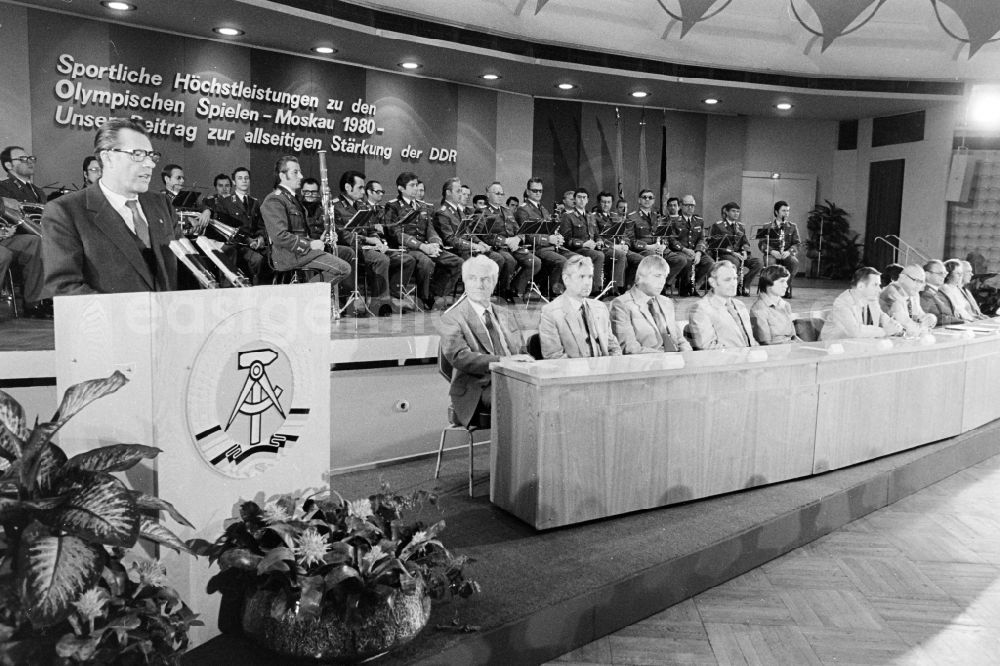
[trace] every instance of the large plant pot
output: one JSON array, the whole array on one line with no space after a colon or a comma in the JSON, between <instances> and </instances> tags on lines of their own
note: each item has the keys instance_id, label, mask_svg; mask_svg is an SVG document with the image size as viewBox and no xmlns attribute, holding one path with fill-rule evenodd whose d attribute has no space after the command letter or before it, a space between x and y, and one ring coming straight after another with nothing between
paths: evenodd
<instances>
[{"instance_id":1,"label":"large plant pot","mask_svg":"<svg viewBox=\"0 0 1000 666\"><path fill-rule=\"evenodd\" d=\"M412 640L425 626L430 616L431 602L421 582L415 591L410 593L398 592L390 603L384 599L366 614L356 613L348 620L343 620L343 613L333 608L325 608L318 619L301 619L296 617L293 609L288 609L276 617L271 613L278 595L274 592L261 590L248 597L244 606L242 623L245 634L254 641L281 655L329 662L354 663L385 653Z\"/></svg>"}]
</instances>

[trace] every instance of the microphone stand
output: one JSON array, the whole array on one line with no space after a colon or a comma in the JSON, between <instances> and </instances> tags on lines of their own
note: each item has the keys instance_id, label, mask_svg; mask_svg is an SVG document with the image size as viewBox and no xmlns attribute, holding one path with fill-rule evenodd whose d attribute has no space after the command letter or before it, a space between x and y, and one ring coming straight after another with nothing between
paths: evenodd
<instances>
[{"instance_id":1,"label":"microphone stand","mask_svg":"<svg viewBox=\"0 0 1000 666\"><path fill-rule=\"evenodd\" d=\"M611 277L605 287L597 296L597 300L601 300L609 290L616 286L616 283L614 279L616 264L617 249L615 246L615 239L620 236L620 232L622 231L622 224L620 223L611 229L619 233L610 235L611 241L612 262L611 273Z\"/></svg>"}]
</instances>

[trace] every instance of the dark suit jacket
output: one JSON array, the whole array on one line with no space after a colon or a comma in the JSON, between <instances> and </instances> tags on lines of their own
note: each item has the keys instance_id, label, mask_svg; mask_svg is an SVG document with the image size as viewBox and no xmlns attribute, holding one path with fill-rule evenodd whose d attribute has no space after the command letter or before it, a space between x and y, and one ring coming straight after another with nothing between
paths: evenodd
<instances>
[{"instance_id":1,"label":"dark suit jacket","mask_svg":"<svg viewBox=\"0 0 1000 666\"><path fill-rule=\"evenodd\" d=\"M305 210L295 196L283 187L279 187L266 196L260 208L261 215L270 241L273 265L277 271L287 271L304 266L324 253L324 251L311 249L311 243Z\"/></svg>"},{"instance_id":2,"label":"dark suit jacket","mask_svg":"<svg viewBox=\"0 0 1000 666\"><path fill-rule=\"evenodd\" d=\"M956 315L952 306L948 298L937 289L933 289L926 287L920 292L920 303L921 307L926 313L935 315L937 318L937 326L941 326L959 324L965 321Z\"/></svg>"},{"instance_id":3,"label":"dark suit jacket","mask_svg":"<svg viewBox=\"0 0 1000 666\"><path fill-rule=\"evenodd\" d=\"M23 184L11 176L0 182L0 197L5 197L14 199L20 202L45 204L46 198L42 190L38 187L31 183Z\"/></svg>"},{"instance_id":4,"label":"dark suit jacket","mask_svg":"<svg viewBox=\"0 0 1000 666\"><path fill-rule=\"evenodd\" d=\"M489 364L498 360L500 356L492 353L489 335L482 321L466 297L442 315L438 324L442 354L452 367L450 395L456 418L461 425L468 425L474 416L483 394L490 390L491 378ZM526 353L524 338L515 318L504 308L493 306L499 329L511 354Z\"/></svg>"},{"instance_id":5,"label":"dark suit jacket","mask_svg":"<svg viewBox=\"0 0 1000 666\"><path fill-rule=\"evenodd\" d=\"M148 192L139 195L139 202L148 223L152 251L157 265L157 275L153 275L124 219L117 213L98 186L93 186L60 197L47 205L41 222L45 232L43 239L43 262L45 270L45 296L97 293L111 293L177 290L177 261L167 244L175 238L175 215L161 194Z\"/></svg>"}]
</instances>

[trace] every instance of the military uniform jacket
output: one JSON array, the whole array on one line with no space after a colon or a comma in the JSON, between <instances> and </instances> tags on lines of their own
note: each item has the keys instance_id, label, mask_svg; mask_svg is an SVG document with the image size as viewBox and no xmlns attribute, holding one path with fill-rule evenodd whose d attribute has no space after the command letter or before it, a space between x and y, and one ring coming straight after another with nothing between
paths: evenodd
<instances>
[{"instance_id":1,"label":"military uniform jacket","mask_svg":"<svg viewBox=\"0 0 1000 666\"><path fill-rule=\"evenodd\" d=\"M369 236L376 235L373 228L367 227L345 229L345 225L353 218L356 213L362 210L366 210L366 206L361 202L353 201L341 194L334 202L333 206L334 212L334 223L337 230L339 243L353 248L359 232L362 236Z\"/></svg>"},{"instance_id":2,"label":"military uniform jacket","mask_svg":"<svg viewBox=\"0 0 1000 666\"><path fill-rule=\"evenodd\" d=\"M548 210L542 204L536 205L529 200L519 205L514 214L514 218L519 226L518 228L528 222L550 221L551 216ZM550 247L549 234L526 234L525 236L529 241L533 241L538 248Z\"/></svg>"},{"instance_id":3,"label":"military uniform jacket","mask_svg":"<svg viewBox=\"0 0 1000 666\"><path fill-rule=\"evenodd\" d=\"M266 196L260 207L261 216L271 243L272 260L276 270L284 271L302 267L325 252L311 249L310 233L305 208L289 190L281 186Z\"/></svg>"},{"instance_id":4,"label":"military uniform jacket","mask_svg":"<svg viewBox=\"0 0 1000 666\"><path fill-rule=\"evenodd\" d=\"M599 231L595 216L575 209L563 213L560 219L559 233L564 237L566 247L571 250L581 249L587 240L599 240Z\"/></svg>"},{"instance_id":5,"label":"military uniform jacket","mask_svg":"<svg viewBox=\"0 0 1000 666\"><path fill-rule=\"evenodd\" d=\"M472 240L466 235L458 235L462 224L461 213L449 203L445 202L441 204L434 214L433 222L435 229L446 247L454 250L467 252L471 251Z\"/></svg>"},{"instance_id":6,"label":"military uniform jacket","mask_svg":"<svg viewBox=\"0 0 1000 666\"><path fill-rule=\"evenodd\" d=\"M779 225L776 220L772 220L771 224L765 227L764 233L766 237L759 242L759 248L762 252L766 253L772 250L781 251L789 251L792 255L796 255L800 241L796 224L787 221Z\"/></svg>"},{"instance_id":7,"label":"military uniform jacket","mask_svg":"<svg viewBox=\"0 0 1000 666\"><path fill-rule=\"evenodd\" d=\"M408 203L399 195L396 199L386 205L385 219L384 224L389 230L390 235L394 238L398 247L417 250L422 243L437 243L441 244L441 240L434 229L430 217L424 209L416 200ZM397 222L413 210L417 210L421 213L405 224L401 225Z\"/></svg>"},{"instance_id":8,"label":"military uniform jacket","mask_svg":"<svg viewBox=\"0 0 1000 666\"><path fill-rule=\"evenodd\" d=\"M654 232L660 224L660 217L654 210L650 210L649 215L637 210L627 214L626 235L632 251L640 252L646 249L647 245L655 242Z\"/></svg>"},{"instance_id":9,"label":"military uniform jacket","mask_svg":"<svg viewBox=\"0 0 1000 666\"><path fill-rule=\"evenodd\" d=\"M260 202L248 194L245 198L245 202L241 201L238 195L234 194L218 200L216 210L231 219L222 221L228 223L229 221L236 222L239 229L252 237L258 237L264 234L263 226L260 216Z\"/></svg>"},{"instance_id":10,"label":"military uniform jacket","mask_svg":"<svg viewBox=\"0 0 1000 666\"><path fill-rule=\"evenodd\" d=\"M513 216L507 208L503 206L497 207L487 206L485 213L487 219L486 224L486 232L494 235L488 242L495 248L502 250L507 249L504 243L504 239L511 237L518 237L524 243L524 238L517 233L519 228L518 224Z\"/></svg>"},{"instance_id":11,"label":"military uniform jacket","mask_svg":"<svg viewBox=\"0 0 1000 666\"><path fill-rule=\"evenodd\" d=\"M745 251L749 252L751 246L746 234L744 225L739 222L730 222L721 220L712 225L710 232L710 240L709 245L712 250L721 251L727 250L736 252Z\"/></svg>"},{"instance_id":12,"label":"military uniform jacket","mask_svg":"<svg viewBox=\"0 0 1000 666\"><path fill-rule=\"evenodd\" d=\"M707 246L704 237L704 222L702 218L696 215L687 220L681 216L671 222L667 232L671 240L670 247L676 251L682 249L691 249L697 252L704 252Z\"/></svg>"},{"instance_id":13,"label":"military uniform jacket","mask_svg":"<svg viewBox=\"0 0 1000 666\"><path fill-rule=\"evenodd\" d=\"M28 182L23 182L13 176L11 176L0 182L0 197L12 198L20 202L27 203L44 204L46 201L43 191L32 183Z\"/></svg>"}]
</instances>

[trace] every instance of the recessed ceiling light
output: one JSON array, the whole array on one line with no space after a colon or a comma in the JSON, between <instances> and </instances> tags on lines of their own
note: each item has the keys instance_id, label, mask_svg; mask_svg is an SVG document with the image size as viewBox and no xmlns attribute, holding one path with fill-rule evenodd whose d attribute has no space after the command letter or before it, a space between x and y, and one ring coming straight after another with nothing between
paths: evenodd
<instances>
[{"instance_id":1,"label":"recessed ceiling light","mask_svg":"<svg viewBox=\"0 0 1000 666\"><path fill-rule=\"evenodd\" d=\"M313 47L313 51L317 53L326 55L333 54L337 52L337 50L331 47L325 46L321 46L317 47Z\"/></svg>"},{"instance_id":2,"label":"recessed ceiling light","mask_svg":"<svg viewBox=\"0 0 1000 666\"><path fill-rule=\"evenodd\" d=\"M501 77L498 75L493 73L489 73L481 76L483 79L492 81L495 80L499 80Z\"/></svg>"},{"instance_id":3,"label":"recessed ceiling light","mask_svg":"<svg viewBox=\"0 0 1000 666\"><path fill-rule=\"evenodd\" d=\"M719 104L720 100L716 98L707 98L703 100L702 100L704 104L710 105L714 105Z\"/></svg>"},{"instance_id":4,"label":"recessed ceiling light","mask_svg":"<svg viewBox=\"0 0 1000 666\"><path fill-rule=\"evenodd\" d=\"M794 106L790 103L784 102L786 103L779 103L774 106L779 110L790 110Z\"/></svg>"},{"instance_id":5,"label":"recessed ceiling light","mask_svg":"<svg viewBox=\"0 0 1000 666\"><path fill-rule=\"evenodd\" d=\"M104 1L100 4L109 9L120 11L131 11L136 9L136 6L126 2L112 1Z\"/></svg>"},{"instance_id":6,"label":"recessed ceiling light","mask_svg":"<svg viewBox=\"0 0 1000 666\"><path fill-rule=\"evenodd\" d=\"M405 61L398 64L403 68L410 70L414 70L419 68L422 66L418 63L413 61Z\"/></svg>"},{"instance_id":7,"label":"recessed ceiling light","mask_svg":"<svg viewBox=\"0 0 1000 666\"><path fill-rule=\"evenodd\" d=\"M244 31L238 29L226 27L217 27L212 30L218 34L231 37L236 36L243 35Z\"/></svg>"},{"instance_id":8,"label":"recessed ceiling light","mask_svg":"<svg viewBox=\"0 0 1000 666\"><path fill-rule=\"evenodd\" d=\"M645 91L633 91L631 94L632 97L637 98L643 98L648 97L649 93Z\"/></svg>"},{"instance_id":9,"label":"recessed ceiling light","mask_svg":"<svg viewBox=\"0 0 1000 666\"><path fill-rule=\"evenodd\" d=\"M571 90L577 87L573 84L569 83L561 83L557 85L557 87L562 90Z\"/></svg>"}]
</instances>

